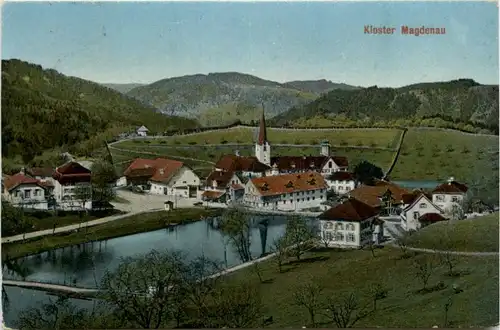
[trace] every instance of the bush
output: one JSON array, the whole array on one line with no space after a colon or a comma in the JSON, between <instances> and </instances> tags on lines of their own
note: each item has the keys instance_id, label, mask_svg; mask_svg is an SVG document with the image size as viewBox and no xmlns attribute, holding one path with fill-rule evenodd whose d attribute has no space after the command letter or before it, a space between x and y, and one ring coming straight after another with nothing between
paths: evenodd
<instances>
[{"instance_id":1,"label":"bush","mask_svg":"<svg viewBox=\"0 0 500 330\"><path fill-rule=\"evenodd\" d=\"M227 140L223 139L219 142L222 144L226 144L229 142Z\"/></svg>"},{"instance_id":2,"label":"bush","mask_svg":"<svg viewBox=\"0 0 500 330\"><path fill-rule=\"evenodd\" d=\"M343 138L340 142L340 145L343 146L347 146L348 144L349 143L345 140Z\"/></svg>"},{"instance_id":3,"label":"bush","mask_svg":"<svg viewBox=\"0 0 500 330\"><path fill-rule=\"evenodd\" d=\"M162 144L166 144L167 142L164 140L162 140L158 143Z\"/></svg>"},{"instance_id":4,"label":"bush","mask_svg":"<svg viewBox=\"0 0 500 330\"><path fill-rule=\"evenodd\" d=\"M187 144L191 145L195 145L198 143L195 141L191 141Z\"/></svg>"},{"instance_id":5,"label":"bush","mask_svg":"<svg viewBox=\"0 0 500 330\"><path fill-rule=\"evenodd\" d=\"M364 145L363 144L362 142L358 140L356 143L356 146L360 147Z\"/></svg>"},{"instance_id":6,"label":"bush","mask_svg":"<svg viewBox=\"0 0 500 330\"><path fill-rule=\"evenodd\" d=\"M174 140L174 144L179 145L180 143L180 141L176 140Z\"/></svg>"}]
</instances>

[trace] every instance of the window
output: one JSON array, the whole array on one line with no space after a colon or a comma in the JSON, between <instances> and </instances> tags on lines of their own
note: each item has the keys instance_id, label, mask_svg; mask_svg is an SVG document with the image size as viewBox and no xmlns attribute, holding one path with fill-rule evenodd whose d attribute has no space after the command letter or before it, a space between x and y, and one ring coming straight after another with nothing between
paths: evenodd
<instances>
[{"instance_id":1,"label":"window","mask_svg":"<svg viewBox=\"0 0 500 330\"><path fill-rule=\"evenodd\" d=\"M286 201L283 201L283 204L286 204Z\"/></svg>"},{"instance_id":2,"label":"window","mask_svg":"<svg viewBox=\"0 0 500 330\"><path fill-rule=\"evenodd\" d=\"M346 230L353 231L355 230L355 228L353 224L350 223L346 225Z\"/></svg>"},{"instance_id":3,"label":"window","mask_svg":"<svg viewBox=\"0 0 500 330\"><path fill-rule=\"evenodd\" d=\"M341 191L343 190L343 187L341 186L340 185L338 189Z\"/></svg>"},{"instance_id":4,"label":"window","mask_svg":"<svg viewBox=\"0 0 500 330\"><path fill-rule=\"evenodd\" d=\"M436 195L436 201L440 202L444 202L445 200L445 196L441 195Z\"/></svg>"},{"instance_id":5,"label":"window","mask_svg":"<svg viewBox=\"0 0 500 330\"><path fill-rule=\"evenodd\" d=\"M352 233L348 233L347 236L347 242L354 242L355 240L355 235Z\"/></svg>"},{"instance_id":6,"label":"window","mask_svg":"<svg viewBox=\"0 0 500 330\"><path fill-rule=\"evenodd\" d=\"M333 166L332 162L329 162L328 164L328 168L330 168L330 170Z\"/></svg>"},{"instance_id":7,"label":"window","mask_svg":"<svg viewBox=\"0 0 500 330\"><path fill-rule=\"evenodd\" d=\"M333 241L334 239L334 237L332 232L324 232L324 239L328 241Z\"/></svg>"},{"instance_id":8,"label":"window","mask_svg":"<svg viewBox=\"0 0 500 330\"><path fill-rule=\"evenodd\" d=\"M310 197L307 197L307 201L311 200L310 199Z\"/></svg>"},{"instance_id":9,"label":"window","mask_svg":"<svg viewBox=\"0 0 500 330\"><path fill-rule=\"evenodd\" d=\"M15 197L21 197L22 196L20 191L18 190L16 190L15 193Z\"/></svg>"},{"instance_id":10,"label":"window","mask_svg":"<svg viewBox=\"0 0 500 330\"><path fill-rule=\"evenodd\" d=\"M452 202L457 203L459 201L457 196L452 196Z\"/></svg>"},{"instance_id":11,"label":"window","mask_svg":"<svg viewBox=\"0 0 500 330\"><path fill-rule=\"evenodd\" d=\"M296 199L296 202L299 202L300 200L301 199Z\"/></svg>"},{"instance_id":12,"label":"window","mask_svg":"<svg viewBox=\"0 0 500 330\"><path fill-rule=\"evenodd\" d=\"M419 208L423 209L427 208L427 204L425 203L420 203Z\"/></svg>"},{"instance_id":13,"label":"window","mask_svg":"<svg viewBox=\"0 0 500 330\"><path fill-rule=\"evenodd\" d=\"M416 221L419 217L419 212L413 212L413 217Z\"/></svg>"},{"instance_id":14,"label":"window","mask_svg":"<svg viewBox=\"0 0 500 330\"><path fill-rule=\"evenodd\" d=\"M325 222L323 226L324 229L332 229L333 225L331 222Z\"/></svg>"},{"instance_id":15,"label":"window","mask_svg":"<svg viewBox=\"0 0 500 330\"><path fill-rule=\"evenodd\" d=\"M344 241L344 237L343 233L336 233L336 240L339 241Z\"/></svg>"},{"instance_id":16,"label":"window","mask_svg":"<svg viewBox=\"0 0 500 330\"><path fill-rule=\"evenodd\" d=\"M336 230L343 230L343 224L341 223L337 223L336 226Z\"/></svg>"},{"instance_id":17,"label":"window","mask_svg":"<svg viewBox=\"0 0 500 330\"><path fill-rule=\"evenodd\" d=\"M31 190L25 190L24 193L24 198L29 199L31 196Z\"/></svg>"},{"instance_id":18,"label":"window","mask_svg":"<svg viewBox=\"0 0 500 330\"><path fill-rule=\"evenodd\" d=\"M312 200L315 200L315 197L313 195Z\"/></svg>"}]
</instances>

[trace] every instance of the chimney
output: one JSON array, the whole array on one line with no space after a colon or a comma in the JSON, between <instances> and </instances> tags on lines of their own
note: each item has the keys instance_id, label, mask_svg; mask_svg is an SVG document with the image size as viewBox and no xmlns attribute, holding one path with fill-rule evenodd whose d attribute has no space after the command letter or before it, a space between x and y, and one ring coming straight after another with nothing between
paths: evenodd
<instances>
[{"instance_id":1,"label":"chimney","mask_svg":"<svg viewBox=\"0 0 500 330\"><path fill-rule=\"evenodd\" d=\"M164 169L162 168L160 170L159 169L160 175L164 175Z\"/></svg>"},{"instance_id":2,"label":"chimney","mask_svg":"<svg viewBox=\"0 0 500 330\"><path fill-rule=\"evenodd\" d=\"M239 150L236 150L235 153L235 155L239 157L240 155L240 154Z\"/></svg>"},{"instance_id":3,"label":"chimney","mask_svg":"<svg viewBox=\"0 0 500 330\"><path fill-rule=\"evenodd\" d=\"M25 173L25 167L22 167L20 171L20 173L24 175Z\"/></svg>"},{"instance_id":4,"label":"chimney","mask_svg":"<svg viewBox=\"0 0 500 330\"><path fill-rule=\"evenodd\" d=\"M455 182L455 178L454 177L450 177L448 180L448 184L451 184L454 180Z\"/></svg>"}]
</instances>

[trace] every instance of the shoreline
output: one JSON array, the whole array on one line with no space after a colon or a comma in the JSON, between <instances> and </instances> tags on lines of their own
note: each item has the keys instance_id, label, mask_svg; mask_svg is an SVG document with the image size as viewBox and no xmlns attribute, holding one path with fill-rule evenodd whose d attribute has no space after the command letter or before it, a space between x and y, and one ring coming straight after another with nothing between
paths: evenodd
<instances>
[{"instance_id":1,"label":"shoreline","mask_svg":"<svg viewBox=\"0 0 500 330\"><path fill-rule=\"evenodd\" d=\"M107 240L162 229L199 221L206 217L218 216L222 213L223 209L211 208L207 209L203 208L181 208L168 212L164 210L145 214L131 215L120 220L97 225L76 231L66 232L48 236L42 236L35 238L17 242L2 244L2 258L19 259L27 256L34 255L48 251L75 245Z\"/></svg>"}]
</instances>

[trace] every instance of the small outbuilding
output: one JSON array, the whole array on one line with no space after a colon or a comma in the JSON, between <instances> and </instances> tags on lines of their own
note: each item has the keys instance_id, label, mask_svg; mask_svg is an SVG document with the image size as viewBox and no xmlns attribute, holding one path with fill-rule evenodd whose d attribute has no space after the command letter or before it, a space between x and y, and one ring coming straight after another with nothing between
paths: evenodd
<instances>
[{"instance_id":1,"label":"small outbuilding","mask_svg":"<svg viewBox=\"0 0 500 330\"><path fill-rule=\"evenodd\" d=\"M169 211L174 209L174 203L171 201L165 201L164 204L165 211Z\"/></svg>"},{"instance_id":2,"label":"small outbuilding","mask_svg":"<svg viewBox=\"0 0 500 330\"><path fill-rule=\"evenodd\" d=\"M141 127L137 129L137 135L145 137L145 135L146 137L149 131L145 126L141 126Z\"/></svg>"}]
</instances>

